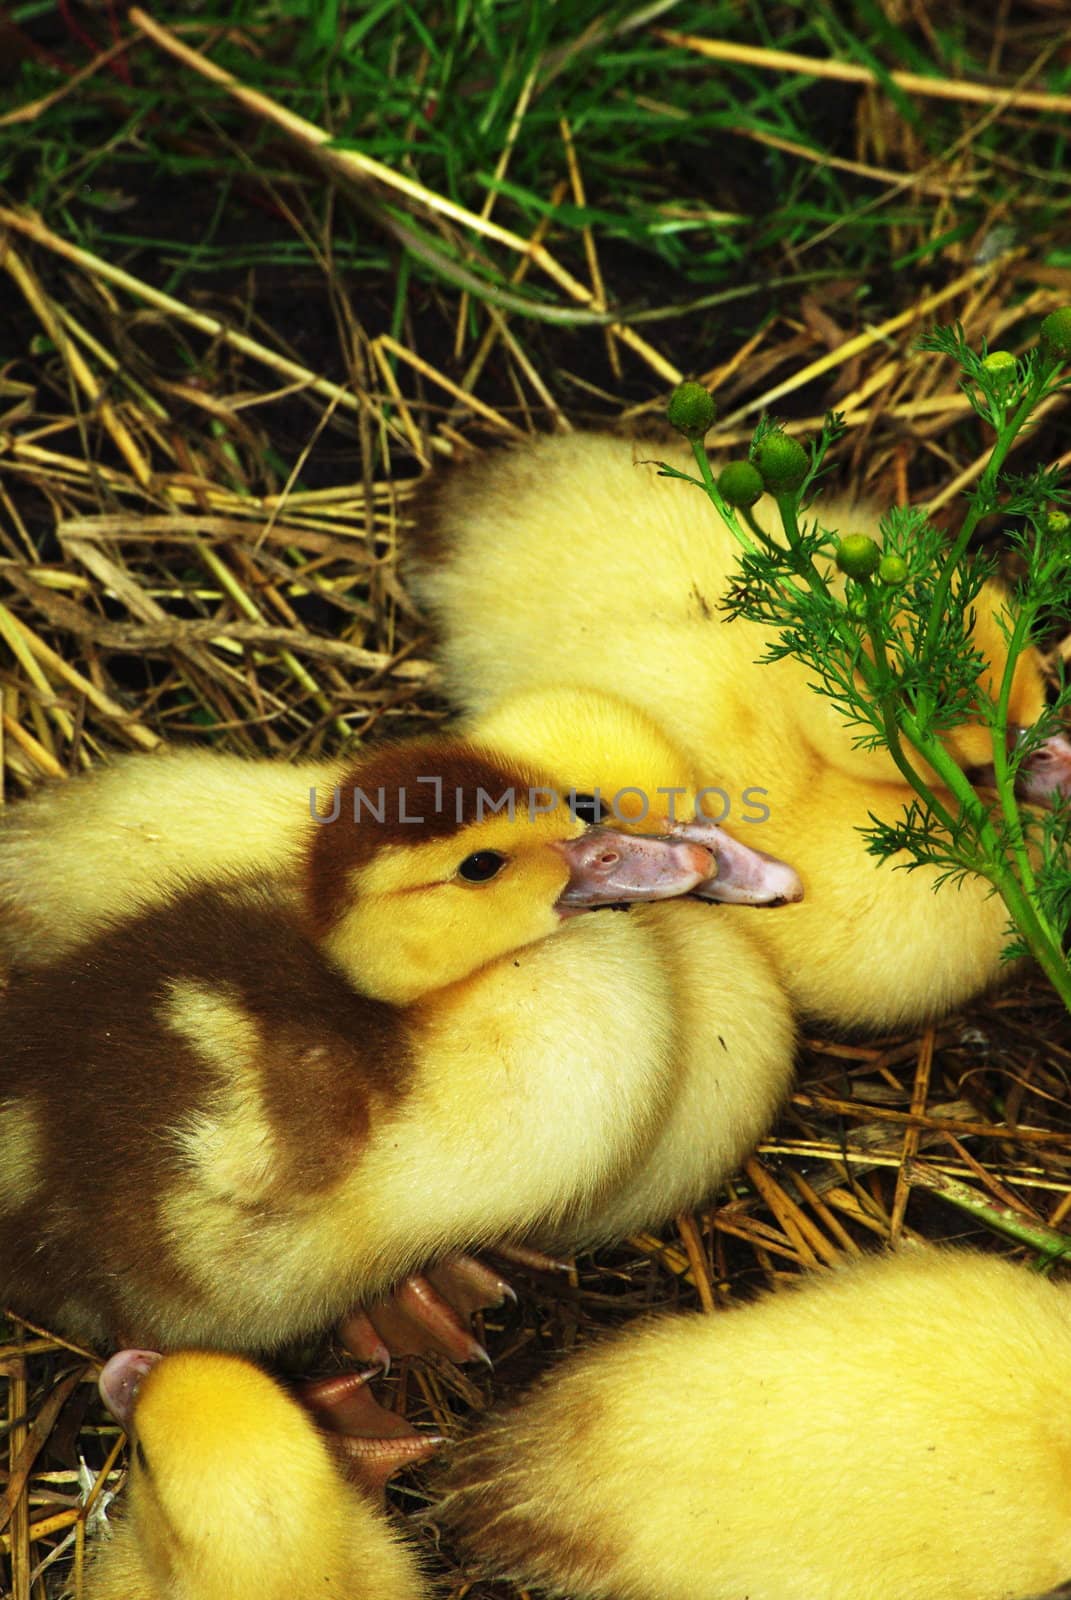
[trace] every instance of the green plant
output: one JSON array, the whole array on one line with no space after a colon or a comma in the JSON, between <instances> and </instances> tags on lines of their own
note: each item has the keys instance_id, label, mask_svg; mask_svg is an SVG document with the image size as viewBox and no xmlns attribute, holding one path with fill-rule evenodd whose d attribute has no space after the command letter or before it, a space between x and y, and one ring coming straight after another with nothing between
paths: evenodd
<instances>
[{"instance_id":1,"label":"green plant","mask_svg":"<svg viewBox=\"0 0 1071 1600\"><path fill-rule=\"evenodd\" d=\"M956 358L970 404L995 433L991 454L951 544L918 509L893 510L882 519L883 548L864 534L842 538L822 525L820 505L807 517L827 453L841 429L833 414L809 452L766 418L757 427L749 455L778 507L784 540L772 538L756 521L749 502L731 505L716 481L701 439L689 434L700 477L663 465L663 472L704 488L741 548L741 580L725 603L731 612L768 625L775 635L763 660L793 655L814 669L814 688L834 701L863 748L885 747L917 797L895 825L872 820L865 832L871 852L883 859L906 851L904 866L937 865L940 882L971 872L983 875L1003 897L1017 932L1006 954L1032 953L1071 1010L1071 968L1062 948L1071 913L1071 807L1065 798L1050 809L1019 806L1015 783L1024 764L1059 727L1061 714L1071 703L1071 687L1065 684L1038 724L1021 734L1009 726L1008 710L1016 664L1029 645L1038 620L1071 614L1071 523L1062 508L1070 497L1051 468L1016 477L1005 470L1011 445L1044 399L1071 384L1071 310L1046 317L1038 344L1020 361L1004 351L971 351L958 325L933 331L921 346ZM973 609L994 565L971 541L982 518L999 509L1026 570L1014 611L1001 623L1008 656L993 693L980 680L984 659L972 639ZM980 721L991 734L995 800L979 792L944 744L949 731L969 721Z\"/></svg>"}]
</instances>

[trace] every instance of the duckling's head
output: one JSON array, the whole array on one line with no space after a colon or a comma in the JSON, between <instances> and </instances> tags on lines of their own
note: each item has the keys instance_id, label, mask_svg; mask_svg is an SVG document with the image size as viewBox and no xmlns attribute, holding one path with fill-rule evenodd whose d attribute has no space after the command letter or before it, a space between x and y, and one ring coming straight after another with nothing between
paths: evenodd
<instances>
[{"instance_id":1,"label":"duckling's head","mask_svg":"<svg viewBox=\"0 0 1071 1600\"><path fill-rule=\"evenodd\" d=\"M357 763L335 790L331 816L317 825L308 856L307 894L314 932L322 947L363 994L404 1005L559 931L564 918L593 907L684 894L707 878L714 864L702 842L644 837L591 827L574 810L553 775L467 739L435 738L382 747Z\"/></svg>"},{"instance_id":2,"label":"duckling's head","mask_svg":"<svg viewBox=\"0 0 1071 1600\"><path fill-rule=\"evenodd\" d=\"M982 587L972 609L970 641L983 660L978 687L993 701L999 697L1008 656L1008 641L1015 620L1006 590L997 580L990 580ZM1029 748L1020 765L1016 788L1021 799L1037 804L1047 804L1057 797L1071 793L1071 742L1063 734L1054 734ZM1008 702L1008 737L1010 749L1029 733L1046 711L1046 690L1040 655L1035 647L1029 645L1016 660ZM978 783L994 782L991 733L981 721L969 721L950 730L944 741L951 755Z\"/></svg>"},{"instance_id":3,"label":"duckling's head","mask_svg":"<svg viewBox=\"0 0 1071 1600\"><path fill-rule=\"evenodd\" d=\"M306 1412L262 1371L238 1356L189 1350L162 1357L153 1352L126 1350L108 1360L98 1380L105 1403L132 1436L130 1511L139 1548L159 1594L194 1594L207 1600L311 1592L310 1556L335 1569L342 1559L347 1521L354 1515L353 1497L342 1484L327 1447Z\"/></svg>"},{"instance_id":4,"label":"duckling's head","mask_svg":"<svg viewBox=\"0 0 1071 1600\"><path fill-rule=\"evenodd\" d=\"M559 685L513 694L471 721L466 730L474 743L540 766L560 783L567 777L580 796L592 801L598 792L599 816L614 817L613 825L650 827L655 832L667 821L691 819L695 813L695 787L690 762L646 712L624 699L600 690Z\"/></svg>"},{"instance_id":5,"label":"duckling's head","mask_svg":"<svg viewBox=\"0 0 1071 1600\"><path fill-rule=\"evenodd\" d=\"M536 763L552 774L580 817L625 831L636 830L704 845L715 859L715 872L692 892L702 898L737 903L774 905L802 899L802 886L793 868L725 832L720 823L747 812L742 798L713 787L697 789L690 760L643 710L622 698L594 689L559 686L513 694L468 725L473 742Z\"/></svg>"}]
</instances>

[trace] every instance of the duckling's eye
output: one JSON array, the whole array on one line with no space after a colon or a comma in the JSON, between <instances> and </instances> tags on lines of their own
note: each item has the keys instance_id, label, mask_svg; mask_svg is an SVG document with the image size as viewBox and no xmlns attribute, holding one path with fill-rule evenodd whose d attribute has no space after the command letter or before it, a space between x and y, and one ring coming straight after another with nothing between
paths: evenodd
<instances>
[{"instance_id":1,"label":"duckling's eye","mask_svg":"<svg viewBox=\"0 0 1071 1600\"><path fill-rule=\"evenodd\" d=\"M494 878L506 864L508 858L500 852L485 850L473 853L462 861L458 869L459 875L468 882L482 883Z\"/></svg>"},{"instance_id":2,"label":"duckling's eye","mask_svg":"<svg viewBox=\"0 0 1071 1600\"><path fill-rule=\"evenodd\" d=\"M593 795L577 793L573 798L571 807L573 814L578 820L587 824L598 824L605 820L607 809L599 798Z\"/></svg>"}]
</instances>

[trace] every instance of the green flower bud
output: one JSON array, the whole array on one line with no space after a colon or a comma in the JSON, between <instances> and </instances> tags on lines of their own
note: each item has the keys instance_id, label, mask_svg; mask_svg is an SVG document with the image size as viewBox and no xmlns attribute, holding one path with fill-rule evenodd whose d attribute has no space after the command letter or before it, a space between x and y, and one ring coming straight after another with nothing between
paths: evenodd
<instances>
[{"instance_id":1,"label":"green flower bud","mask_svg":"<svg viewBox=\"0 0 1071 1600\"><path fill-rule=\"evenodd\" d=\"M751 459L761 475L766 489L774 495L790 494L802 485L809 468L807 453L799 443L779 429L767 433L751 451Z\"/></svg>"},{"instance_id":2,"label":"green flower bud","mask_svg":"<svg viewBox=\"0 0 1071 1600\"><path fill-rule=\"evenodd\" d=\"M763 480L758 470L749 461L732 461L723 468L717 479L717 486L723 498L730 506L748 508L755 504L764 492Z\"/></svg>"},{"instance_id":3,"label":"green flower bud","mask_svg":"<svg viewBox=\"0 0 1071 1600\"><path fill-rule=\"evenodd\" d=\"M1051 313L1041 322L1040 341L1043 353L1066 360L1071 356L1071 308L1065 307Z\"/></svg>"},{"instance_id":4,"label":"green flower bud","mask_svg":"<svg viewBox=\"0 0 1071 1600\"><path fill-rule=\"evenodd\" d=\"M1066 537L1071 526L1071 517L1057 506L1051 506L1046 509L1042 519L1042 526L1045 532L1060 538Z\"/></svg>"},{"instance_id":5,"label":"green flower bud","mask_svg":"<svg viewBox=\"0 0 1071 1600\"><path fill-rule=\"evenodd\" d=\"M1018 374L1018 365L1014 356L1006 350L996 350L988 353L982 361L982 367L996 382L998 388L1007 390L1015 381Z\"/></svg>"},{"instance_id":6,"label":"green flower bud","mask_svg":"<svg viewBox=\"0 0 1071 1600\"><path fill-rule=\"evenodd\" d=\"M878 568L881 560L880 546L869 535L855 534L841 538L837 547L836 560L838 568L848 576L855 579L870 578Z\"/></svg>"},{"instance_id":7,"label":"green flower bud","mask_svg":"<svg viewBox=\"0 0 1071 1600\"><path fill-rule=\"evenodd\" d=\"M847 610L852 617L858 620L865 620L868 613L867 600L857 593L848 601Z\"/></svg>"},{"instance_id":8,"label":"green flower bud","mask_svg":"<svg viewBox=\"0 0 1071 1600\"><path fill-rule=\"evenodd\" d=\"M885 583L892 586L898 586L906 582L908 575L907 565L903 558L893 553L883 555L878 567L878 576Z\"/></svg>"},{"instance_id":9,"label":"green flower bud","mask_svg":"<svg viewBox=\"0 0 1071 1600\"><path fill-rule=\"evenodd\" d=\"M716 405L708 391L699 382L687 381L677 386L670 398L667 409L667 417L672 426L689 440L701 441L713 425L717 414Z\"/></svg>"}]
</instances>

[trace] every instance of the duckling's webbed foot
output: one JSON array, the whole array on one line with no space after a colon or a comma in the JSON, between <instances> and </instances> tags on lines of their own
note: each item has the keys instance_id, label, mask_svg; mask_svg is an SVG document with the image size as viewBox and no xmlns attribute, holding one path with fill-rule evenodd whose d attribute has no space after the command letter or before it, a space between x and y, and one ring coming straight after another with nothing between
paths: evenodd
<instances>
[{"instance_id":1,"label":"duckling's webbed foot","mask_svg":"<svg viewBox=\"0 0 1071 1600\"><path fill-rule=\"evenodd\" d=\"M388 1481L397 1472L428 1459L443 1442L442 1435L418 1432L404 1417L381 1407L367 1387L372 1373L346 1372L322 1379L308 1381L299 1386L297 1394L319 1424L341 1471L351 1482L380 1498Z\"/></svg>"},{"instance_id":2,"label":"duckling's webbed foot","mask_svg":"<svg viewBox=\"0 0 1071 1600\"><path fill-rule=\"evenodd\" d=\"M473 1257L459 1254L422 1273L407 1277L389 1296L350 1315L338 1331L344 1346L359 1359L387 1367L391 1356L444 1356L458 1364L478 1360L491 1365L486 1350L472 1332L469 1318L477 1311L501 1304L504 1299L516 1297L506 1280Z\"/></svg>"}]
</instances>

